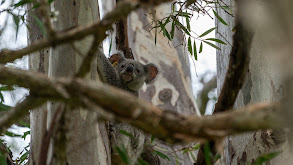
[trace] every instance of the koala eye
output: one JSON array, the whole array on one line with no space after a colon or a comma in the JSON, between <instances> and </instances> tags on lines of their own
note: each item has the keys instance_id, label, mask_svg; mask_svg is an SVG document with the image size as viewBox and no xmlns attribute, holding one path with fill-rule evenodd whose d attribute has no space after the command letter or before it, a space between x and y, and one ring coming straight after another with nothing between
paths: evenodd
<instances>
[{"instance_id":1,"label":"koala eye","mask_svg":"<svg viewBox=\"0 0 293 165\"><path fill-rule=\"evenodd\" d=\"M125 66L125 64L123 64L122 63L121 68L124 68Z\"/></svg>"},{"instance_id":2,"label":"koala eye","mask_svg":"<svg viewBox=\"0 0 293 165\"><path fill-rule=\"evenodd\" d=\"M137 73L140 73L140 70L138 69L136 69Z\"/></svg>"}]
</instances>

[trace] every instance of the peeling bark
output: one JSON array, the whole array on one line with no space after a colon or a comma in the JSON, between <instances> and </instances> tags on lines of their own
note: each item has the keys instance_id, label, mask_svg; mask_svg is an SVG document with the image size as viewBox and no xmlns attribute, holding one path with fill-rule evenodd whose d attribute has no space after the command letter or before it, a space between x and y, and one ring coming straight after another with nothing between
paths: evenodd
<instances>
[{"instance_id":1,"label":"peeling bark","mask_svg":"<svg viewBox=\"0 0 293 165\"><path fill-rule=\"evenodd\" d=\"M39 164L39 160L41 151L40 151L42 143L42 139L47 127L47 108L46 104L41 107L30 112L30 122L31 134L30 149L29 164L31 165L35 164ZM40 50L34 53L30 54L29 59L29 70L45 74L48 74L48 68L49 60L50 48L45 48L47 49ZM40 11L36 9L37 10L32 10L32 13L29 13L27 18L30 27L27 38L28 38L28 44L30 44L40 39L44 38L43 34L41 30L32 15L38 16L37 17L41 20L41 16ZM28 8L30 9L33 7L29 3Z\"/></svg>"},{"instance_id":2,"label":"peeling bark","mask_svg":"<svg viewBox=\"0 0 293 165\"><path fill-rule=\"evenodd\" d=\"M155 81L150 85L143 87L140 93L141 98L150 102L162 109L183 114L200 114L198 109L191 89L191 85L189 63L187 55L187 51L184 46L179 46L184 42L183 35L180 31L176 30L173 41L168 44L168 39L160 33L157 34L157 42L155 46L155 30L150 31L151 27L149 24L150 20L145 14L151 13L141 9L130 15L128 27L129 33L129 44L135 59L143 63L153 63L159 67L159 73ZM169 146L161 143L159 146L168 150L168 152L173 152L177 155L180 164L192 164L192 159L186 154L184 155L174 152L185 147L180 145L176 146ZM155 9L157 12L155 17L158 19L163 18L170 9L170 3L161 6ZM171 157L171 162L170 162L160 158L160 164L176 164L175 158Z\"/></svg>"}]
</instances>

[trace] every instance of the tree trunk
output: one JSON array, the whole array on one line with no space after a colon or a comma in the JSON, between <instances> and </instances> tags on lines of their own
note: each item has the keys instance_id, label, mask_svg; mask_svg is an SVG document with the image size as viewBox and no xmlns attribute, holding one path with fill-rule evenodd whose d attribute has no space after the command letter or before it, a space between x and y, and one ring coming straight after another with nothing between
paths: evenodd
<instances>
[{"instance_id":1,"label":"tree trunk","mask_svg":"<svg viewBox=\"0 0 293 165\"><path fill-rule=\"evenodd\" d=\"M39 164L40 151L42 143L42 139L45 131L46 130L47 114L47 108L46 104L41 107L32 111L30 111L30 122L31 134L30 149L29 164L31 165L35 164ZM48 74L48 68L49 60L50 48L47 48L31 54L30 53L29 60L29 70L45 74ZM29 31L28 32L28 44L32 43L35 41L44 37L42 32L32 15L34 15L40 19L41 21L39 10L36 9L31 11L28 16ZM28 9L32 9L32 4L29 4Z\"/></svg>"},{"instance_id":2,"label":"tree trunk","mask_svg":"<svg viewBox=\"0 0 293 165\"><path fill-rule=\"evenodd\" d=\"M193 93L192 94L189 61L186 48L181 44L184 43L183 34L177 30L175 32L174 38L168 45L168 39L160 33L157 34L157 42L155 45L155 30L149 31L151 30L150 19L145 14L149 15L150 12L141 9L129 15L128 31L129 29L129 44L135 58L137 60L143 63L153 63L159 67L159 73L155 81L151 84L143 87L140 93L140 97L152 103L162 109L176 112L184 114L200 114L196 105ZM182 154L182 151L177 151L183 148L183 146L169 146L164 144L160 144L159 147L169 151L164 151L157 148L152 148L167 155L171 160L171 161L160 159L160 164L176 164L176 163L188 165L193 163L190 153ZM171 4L169 3L153 9L157 11L155 18L158 19L165 17L170 10ZM168 26L169 30L170 32L171 26ZM150 139L145 142L149 143Z\"/></svg>"},{"instance_id":3,"label":"tree trunk","mask_svg":"<svg viewBox=\"0 0 293 165\"><path fill-rule=\"evenodd\" d=\"M250 63L245 82L239 94L234 106L237 108L242 107L250 103L280 100L282 85L280 81L279 73L274 69L272 64L273 62L271 58L266 53L263 37L261 39L260 32L264 30L256 27L259 25L253 25L253 29L255 33L250 52ZM271 164L279 164L288 157L286 150L286 146L284 135L285 134L283 130L265 130L261 131L234 136L229 136L225 142L224 152L222 162L222 164L241 164L239 165L253 164L259 156L277 151L284 151L281 154L269 162ZM219 44L221 50L217 50L217 74L218 94L219 94L225 78L226 72L229 62L229 56L232 46ZM217 12L230 26L223 25L217 18L216 21L216 26L219 27L215 37L224 41L224 38L219 33L223 35L232 44L232 39L234 23L235 18L230 16L220 8L218 8ZM233 7L233 11L235 11L235 6L234 1L224 0L225 4ZM254 23L249 22L245 23L250 25ZM254 10L249 12L255 12Z\"/></svg>"},{"instance_id":4,"label":"tree trunk","mask_svg":"<svg viewBox=\"0 0 293 165\"><path fill-rule=\"evenodd\" d=\"M65 164L67 163L71 165L88 164L108 164L108 158L106 150L106 145L103 141L102 136L97 121L97 114L93 112L87 111L81 108L79 110L69 111L72 107L63 107L67 109L62 116L59 123L57 133L54 137L53 158L53 164ZM77 71L83 59L87 53L94 37L90 36L82 40L81 41L67 44L54 48L50 57L50 66L49 75L55 77L69 77L74 75ZM61 12L55 24L56 29L60 31L79 25L84 25L92 22L98 19L98 6L97 1L93 0L78 1L72 0L67 1L54 1L54 10ZM97 73L95 60L93 60L90 73L87 75L87 79L96 80ZM52 117L59 106L57 103L52 103L50 111Z\"/></svg>"}]
</instances>

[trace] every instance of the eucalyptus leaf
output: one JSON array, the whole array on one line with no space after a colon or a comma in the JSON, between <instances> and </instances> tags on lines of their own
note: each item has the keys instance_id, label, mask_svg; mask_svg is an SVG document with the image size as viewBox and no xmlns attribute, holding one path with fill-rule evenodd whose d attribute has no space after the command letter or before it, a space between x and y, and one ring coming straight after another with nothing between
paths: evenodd
<instances>
[{"instance_id":1,"label":"eucalyptus leaf","mask_svg":"<svg viewBox=\"0 0 293 165\"><path fill-rule=\"evenodd\" d=\"M160 157L162 158L170 161L170 158L166 155L161 152L160 152L156 150L154 152Z\"/></svg>"},{"instance_id":2,"label":"eucalyptus leaf","mask_svg":"<svg viewBox=\"0 0 293 165\"><path fill-rule=\"evenodd\" d=\"M189 36L188 41L188 50L191 55L192 55L192 51L191 38Z\"/></svg>"},{"instance_id":3,"label":"eucalyptus leaf","mask_svg":"<svg viewBox=\"0 0 293 165\"><path fill-rule=\"evenodd\" d=\"M193 45L194 49L194 56L195 60L199 59L197 57L197 53L196 42L194 40L194 47Z\"/></svg>"},{"instance_id":4,"label":"eucalyptus leaf","mask_svg":"<svg viewBox=\"0 0 293 165\"><path fill-rule=\"evenodd\" d=\"M226 43L219 39L213 38L209 38L205 40L209 40L217 42L221 44L228 45Z\"/></svg>"},{"instance_id":5,"label":"eucalyptus leaf","mask_svg":"<svg viewBox=\"0 0 293 165\"><path fill-rule=\"evenodd\" d=\"M207 41L202 41L209 45L219 50L221 50L218 46L214 45L214 44Z\"/></svg>"},{"instance_id":6,"label":"eucalyptus leaf","mask_svg":"<svg viewBox=\"0 0 293 165\"><path fill-rule=\"evenodd\" d=\"M212 28L206 31L199 36L200 37L206 36L206 35L210 33L217 28L215 27L213 28Z\"/></svg>"},{"instance_id":7,"label":"eucalyptus leaf","mask_svg":"<svg viewBox=\"0 0 293 165\"><path fill-rule=\"evenodd\" d=\"M214 10L213 11L214 15L218 18L219 21L225 25L228 25L224 20L223 18L219 16L217 12Z\"/></svg>"},{"instance_id":8,"label":"eucalyptus leaf","mask_svg":"<svg viewBox=\"0 0 293 165\"><path fill-rule=\"evenodd\" d=\"M201 41L200 46L199 53L201 53L203 49L203 46Z\"/></svg>"}]
</instances>

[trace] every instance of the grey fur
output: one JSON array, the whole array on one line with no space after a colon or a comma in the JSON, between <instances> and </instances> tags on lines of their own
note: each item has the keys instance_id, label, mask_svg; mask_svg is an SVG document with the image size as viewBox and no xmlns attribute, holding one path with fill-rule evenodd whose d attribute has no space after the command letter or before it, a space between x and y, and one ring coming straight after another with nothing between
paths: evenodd
<instances>
[{"instance_id":1,"label":"grey fur","mask_svg":"<svg viewBox=\"0 0 293 165\"><path fill-rule=\"evenodd\" d=\"M158 72L157 68L154 64L150 64L144 65L134 60L124 58L123 52L118 52L110 57L108 61L104 54L100 49L98 53L97 63L98 65L97 69L101 79L105 83L123 89L132 93L138 97L138 91L140 90L144 83L148 83L152 81L156 76ZM140 131L124 123L111 123L110 126L110 135L109 133L112 148L111 159L111 164L120 164L121 160L117 152L114 151L116 146L120 147L123 145L126 149L128 153L130 160L130 164L134 164L141 154L143 150L144 146L145 135ZM134 136L134 138L131 138L120 133L120 129L126 131Z\"/></svg>"}]
</instances>

